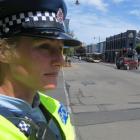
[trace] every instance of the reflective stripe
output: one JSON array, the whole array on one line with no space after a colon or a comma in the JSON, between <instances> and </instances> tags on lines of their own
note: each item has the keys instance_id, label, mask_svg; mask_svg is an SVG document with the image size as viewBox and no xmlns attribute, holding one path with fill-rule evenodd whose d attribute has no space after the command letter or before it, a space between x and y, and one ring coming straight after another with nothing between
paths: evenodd
<instances>
[{"instance_id":1,"label":"reflective stripe","mask_svg":"<svg viewBox=\"0 0 140 140\"><path fill-rule=\"evenodd\" d=\"M65 136L66 140L75 140L75 133L74 128L71 123L70 119L70 115L68 113L68 116L66 116L66 114L63 114L65 111L62 113L64 116L61 116L60 113L60 109L63 110L62 107L62 105L56 100L46 95L41 93L42 92L39 92L40 98L40 100L43 105L53 116L57 121L61 128ZM67 117L67 119L62 120L65 115L65 118Z\"/></svg>"},{"instance_id":2,"label":"reflective stripe","mask_svg":"<svg viewBox=\"0 0 140 140\"><path fill-rule=\"evenodd\" d=\"M27 137L15 126L8 120L2 116L0 114L0 140L27 140Z\"/></svg>"}]
</instances>

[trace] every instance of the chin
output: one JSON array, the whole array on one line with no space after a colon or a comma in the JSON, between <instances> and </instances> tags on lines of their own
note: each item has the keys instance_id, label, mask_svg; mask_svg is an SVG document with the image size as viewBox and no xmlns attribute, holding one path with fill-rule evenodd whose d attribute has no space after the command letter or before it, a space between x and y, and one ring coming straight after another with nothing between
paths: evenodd
<instances>
[{"instance_id":1,"label":"chin","mask_svg":"<svg viewBox=\"0 0 140 140\"><path fill-rule=\"evenodd\" d=\"M40 87L39 90L40 91L44 93L45 93L49 90L55 90L57 86L56 84L47 84L45 85Z\"/></svg>"},{"instance_id":2,"label":"chin","mask_svg":"<svg viewBox=\"0 0 140 140\"><path fill-rule=\"evenodd\" d=\"M52 89L56 89L57 85L57 77L48 77L44 79L42 79L42 85L43 89L48 90Z\"/></svg>"},{"instance_id":3,"label":"chin","mask_svg":"<svg viewBox=\"0 0 140 140\"><path fill-rule=\"evenodd\" d=\"M56 89L57 86L53 84L47 84L49 85L45 85L43 88L46 90L51 90Z\"/></svg>"},{"instance_id":4,"label":"chin","mask_svg":"<svg viewBox=\"0 0 140 140\"><path fill-rule=\"evenodd\" d=\"M51 82L45 83L43 87L45 90L56 89L57 85L57 81L55 82Z\"/></svg>"}]
</instances>

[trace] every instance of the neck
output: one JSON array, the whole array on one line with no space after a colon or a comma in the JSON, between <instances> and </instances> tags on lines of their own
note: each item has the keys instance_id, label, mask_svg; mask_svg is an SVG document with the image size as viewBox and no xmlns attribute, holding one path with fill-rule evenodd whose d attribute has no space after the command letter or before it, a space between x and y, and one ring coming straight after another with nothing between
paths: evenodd
<instances>
[{"instance_id":1,"label":"neck","mask_svg":"<svg viewBox=\"0 0 140 140\"><path fill-rule=\"evenodd\" d=\"M34 96L36 92L36 91L30 89L24 86L17 82L11 82L10 80L6 79L3 84L3 85L0 86L0 93L7 96L18 98L26 101L31 104L33 100Z\"/></svg>"}]
</instances>

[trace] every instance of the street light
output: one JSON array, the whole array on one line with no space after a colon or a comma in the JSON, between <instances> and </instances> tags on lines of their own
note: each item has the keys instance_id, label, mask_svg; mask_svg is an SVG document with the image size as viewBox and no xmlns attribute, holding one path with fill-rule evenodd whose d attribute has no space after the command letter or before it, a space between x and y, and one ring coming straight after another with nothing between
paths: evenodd
<instances>
[{"instance_id":1,"label":"street light","mask_svg":"<svg viewBox=\"0 0 140 140\"><path fill-rule=\"evenodd\" d=\"M81 4L80 3L79 0L76 0L75 3L77 5Z\"/></svg>"}]
</instances>

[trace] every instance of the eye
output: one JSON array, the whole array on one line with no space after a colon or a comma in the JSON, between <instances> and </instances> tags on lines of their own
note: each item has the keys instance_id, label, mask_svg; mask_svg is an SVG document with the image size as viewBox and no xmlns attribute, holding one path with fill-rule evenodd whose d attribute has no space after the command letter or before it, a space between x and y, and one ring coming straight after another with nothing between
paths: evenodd
<instances>
[{"instance_id":1,"label":"eye","mask_svg":"<svg viewBox=\"0 0 140 140\"><path fill-rule=\"evenodd\" d=\"M58 53L63 52L63 47L61 46L58 47L57 45L57 47L51 46L47 44L43 44L39 46L36 48L43 51L47 50L46 51L50 53L53 53L60 52Z\"/></svg>"},{"instance_id":2,"label":"eye","mask_svg":"<svg viewBox=\"0 0 140 140\"><path fill-rule=\"evenodd\" d=\"M41 49L49 50L50 48L50 46L46 45L41 45L36 48Z\"/></svg>"}]
</instances>

